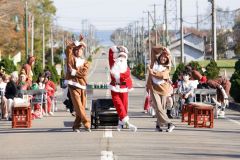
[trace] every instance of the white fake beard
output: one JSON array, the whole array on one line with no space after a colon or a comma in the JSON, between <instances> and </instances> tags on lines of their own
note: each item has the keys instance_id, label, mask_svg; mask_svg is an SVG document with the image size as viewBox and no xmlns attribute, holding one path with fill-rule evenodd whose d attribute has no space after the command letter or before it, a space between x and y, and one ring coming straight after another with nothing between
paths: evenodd
<instances>
[{"instance_id":1,"label":"white fake beard","mask_svg":"<svg viewBox=\"0 0 240 160\"><path fill-rule=\"evenodd\" d=\"M124 58L120 57L116 59L114 64L111 70L111 74L115 77L116 82L120 82L120 73L123 73L127 71L127 60Z\"/></svg>"},{"instance_id":2,"label":"white fake beard","mask_svg":"<svg viewBox=\"0 0 240 160\"><path fill-rule=\"evenodd\" d=\"M114 75L115 72L123 73L127 71L127 66L128 68L127 64L127 60L125 58L121 57L120 57L116 59L114 64L111 70L111 71Z\"/></svg>"}]
</instances>

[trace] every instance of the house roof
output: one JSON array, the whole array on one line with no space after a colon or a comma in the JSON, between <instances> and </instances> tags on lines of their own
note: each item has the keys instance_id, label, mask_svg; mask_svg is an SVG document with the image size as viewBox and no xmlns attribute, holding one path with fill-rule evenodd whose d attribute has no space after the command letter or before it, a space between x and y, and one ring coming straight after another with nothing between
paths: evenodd
<instances>
[{"instance_id":1,"label":"house roof","mask_svg":"<svg viewBox=\"0 0 240 160\"><path fill-rule=\"evenodd\" d=\"M188 45L189 47L193 48L202 52L204 52L204 48L199 47L199 46L192 43L188 41L187 42L185 38L184 40L184 45ZM181 45L181 43L180 38L172 42L170 46L169 47L170 50L176 48ZM186 37L192 34L193 33L190 33L184 36L185 37Z\"/></svg>"}]
</instances>

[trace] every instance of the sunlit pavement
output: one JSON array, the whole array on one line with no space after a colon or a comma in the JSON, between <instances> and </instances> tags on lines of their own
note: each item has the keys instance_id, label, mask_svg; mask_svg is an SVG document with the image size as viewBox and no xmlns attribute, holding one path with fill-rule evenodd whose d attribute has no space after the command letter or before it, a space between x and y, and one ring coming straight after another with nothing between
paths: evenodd
<instances>
[{"instance_id":1,"label":"sunlit pavement","mask_svg":"<svg viewBox=\"0 0 240 160\"><path fill-rule=\"evenodd\" d=\"M240 137L240 112L230 110L226 110L226 119L214 119L214 129L199 129L181 122L180 119L174 119L173 122L176 126L175 130L171 133L165 132L159 132L155 131L155 123L156 119L147 114L143 113L143 106L145 94L144 89L145 82L140 80L134 79L135 90L129 94L129 113L131 122L139 127L136 133L130 131L125 129L119 132L116 130L116 126L107 128L101 127L98 129L92 129L92 132L87 132L82 128L82 132L78 133L72 132L71 126L74 119L69 112L67 112L62 102L65 98L62 89L59 88L57 94L57 103L58 111L53 114L55 115L33 120L31 128L27 128L11 129L11 121L0 121L0 159L25 159L57 159L70 160L74 159L93 160L122 160L171 159L209 159L213 160L240 159ZM108 64L107 57L97 57L92 64L92 71L89 77L89 82L108 82L108 77L105 68ZM101 98L105 98L110 96L110 91L104 90L95 90L93 95L88 97L88 108L90 108L92 99ZM87 110L88 116L91 110Z\"/></svg>"}]
</instances>

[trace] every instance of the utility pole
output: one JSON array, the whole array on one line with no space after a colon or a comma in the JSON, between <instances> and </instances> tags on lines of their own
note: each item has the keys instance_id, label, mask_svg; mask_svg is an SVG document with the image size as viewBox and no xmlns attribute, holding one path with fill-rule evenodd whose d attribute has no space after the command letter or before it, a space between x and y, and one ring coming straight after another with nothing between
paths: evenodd
<instances>
[{"instance_id":1,"label":"utility pole","mask_svg":"<svg viewBox=\"0 0 240 160\"><path fill-rule=\"evenodd\" d=\"M65 54L65 38L63 34L63 38L62 43L63 41L62 46L62 68L64 71L64 67L65 61L64 62L65 58L64 60Z\"/></svg>"},{"instance_id":2,"label":"utility pole","mask_svg":"<svg viewBox=\"0 0 240 160\"><path fill-rule=\"evenodd\" d=\"M32 29L31 32L32 30L31 35L31 56L35 55L34 54L34 15L32 15L32 20L31 18L32 22Z\"/></svg>"},{"instance_id":3,"label":"utility pole","mask_svg":"<svg viewBox=\"0 0 240 160\"><path fill-rule=\"evenodd\" d=\"M135 24L135 53L136 61L138 64L138 36L139 38L138 31L138 21L136 21Z\"/></svg>"},{"instance_id":4,"label":"utility pole","mask_svg":"<svg viewBox=\"0 0 240 160\"><path fill-rule=\"evenodd\" d=\"M134 61L136 60L135 57L136 59L135 54L135 35L134 28L134 24L132 24L131 27L132 41L132 49L134 50L132 50Z\"/></svg>"},{"instance_id":5,"label":"utility pole","mask_svg":"<svg viewBox=\"0 0 240 160\"><path fill-rule=\"evenodd\" d=\"M144 18L142 18L142 22L141 33L141 48L140 46L141 50L141 63L145 61L143 61L144 47Z\"/></svg>"},{"instance_id":6,"label":"utility pole","mask_svg":"<svg viewBox=\"0 0 240 160\"><path fill-rule=\"evenodd\" d=\"M164 3L164 8L165 22L165 45L167 48L168 44L168 27L167 14L167 0L165 0Z\"/></svg>"},{"instance_id":7,"label":"utility pole","mask_svg":"<svg viewBox=\"0 0 240 160\"><path fill-rule=\"evenodd\" d=\"M154 21L155 35L155 44L156 46L158 42L157 39L158 39L157 32L156 17L156 4L154 4Z\"/></svg>"},{"instance_id":8,"label":"utility pole","mask_svg":"<svg viewBox=\"0 0 240 160\"><path fill-rule=\"evenodd\" d=\"M198 12L199 8L198 4L198 0L196 2L196 7L197 15L196 19L197 17L197 21L196 25L198 26L196 26L198 31L199 29L199 13Z\"/></svg>"},{"instance_id":9,"label":"utility pole","mask_svg":"<svg viewBox=\"0 0 240 160\"><path fill-rule=\"evenodd\" d=\"M212 36L213 42L212 46L213 56L214 61L218 60L217 59L217 50L216 35L216 7L215 0L211 0L212 6Z\"/></svg>"},{"instance_id":10,"label":"utility pole","mask_svg":"<svg viewBox=\"0 0 240 160\"><path fill-rule=\"evenodd\" d=\"M25 50L26 56L28 59L28 5L26 0L25 2Z\"/></svg>"},{"instance_id":11,"label":"utility pole","mask_svg":"<svg viewBox=\"0 0 240 160\"><path fill-rule=\"evenodd\" d=\"M45 28L44 23L42 27L43 27L42 30L43 28L42 37L42 41L43 39L42 45L43 49L42 54L43 59L42 60L42 64L43 62L42 67L44 71L45 67Z\"/></svg>"},{"instance_id":12,"label":"utility pole","mask_svg":"<svg viewBox=\"0 0 240 160\"><path fill-rule=\"evenodd\" d=\"M150 23L150 13L148 10L148 41L149 55L149 59L151 59L151 36Z\"/></svg>"},{"instance_id":13,"label":"utility pole","mask_svg":"<svg viewBox=\"0 0 240 160\"><path fill-rule=\"evenodd\" d=\"M51 36L50 40L51 44L51 62L52 66L54 66L54 62L53 49L53 28L51 25L51 29L50 33L51 31L50 35L51 33L50 37Z\"/></svg>"},{"instance_id":14,"label":"utility pole","mask_svg":"<svg viewBox=\"0 0 240 160\"><path fill-rule=\"evenodd\" d=\"M180 24L181 38L181 63L184 63L184 38L183 23L183 16L182 11L183 13L182 4L182 0L180 0Z\"/></svg>"}]
</instances>

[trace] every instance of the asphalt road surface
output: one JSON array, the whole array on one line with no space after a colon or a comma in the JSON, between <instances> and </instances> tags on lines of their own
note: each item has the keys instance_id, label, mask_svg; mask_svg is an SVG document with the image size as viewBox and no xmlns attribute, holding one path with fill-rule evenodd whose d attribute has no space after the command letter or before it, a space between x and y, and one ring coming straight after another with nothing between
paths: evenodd
<instances>
[{"instance_id":1,"label":"asphalt road surface","mask_svg":"<svg viewBox=\"0 0 240 160\"><path fill-rule=\"evenodd\" d=\"M155 121L157 120L148 114L143 113L143 106L145 94L144 87L146 82L134 79L134 84L135 90L129 94L129 114L132 123L138 126L138 131L135 133L125 129L119 132L116 130L116 126L110 127L101 127L98 129L93 129L90 133L83 130L79 133L72 132L71 126L74 119L69 112L67 112L62 102L66 96L66 91L59 88L56 94L58 111L53 114L55 115L33 120L32 128L27 128L11 129L11 121L0 121L0 159L5 160L9 159L14 160L30 160L34 159L65 160L72 160L76 159L87 160L157 160L161 159L166 160L206 159L217 160L240 159L240 113L236 111L227 110L225 119L214 119L214 129L207 129L205 128L199 129L181 122L180 119L173 119L173 123L177 126L172 133L164 132L157 132L155 129ZM102 83L109 82L108 61L106 55L96 55L91 66L91 70L89 74L89 82L96 83ZM110 92L106 89L94 90L92 95L88 95L88 108L87 113L90 113L91 100L99 98L110 98Z\"/></svg>"}]
</instances>

